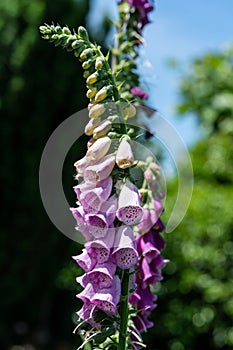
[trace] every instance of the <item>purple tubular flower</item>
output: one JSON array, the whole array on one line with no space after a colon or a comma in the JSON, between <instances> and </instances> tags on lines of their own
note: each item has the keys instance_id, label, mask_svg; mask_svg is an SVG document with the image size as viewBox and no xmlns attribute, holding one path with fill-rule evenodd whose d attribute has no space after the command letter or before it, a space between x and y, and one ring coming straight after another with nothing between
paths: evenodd
<instances>
[{"instance_id":1,"label":"purple tubular flower","mask_svg":"<svg viewBox=\"0 0 233 350\"><path fill-rule=\"evenodd\" d=\"M146 258L142 258L139 269L141 277L141 279L140 283L143 289L147 288L150 285L152 285L162 279L161 272L157 267L154 259L151 264L149 264ZM163 267L160 261L159 266Z\"/></svg>"},{"instance_id":2,"label":"purple tubular flower","mask_svg":"<svg viewBox=\"0 0 233 350\"><path fill-rule=\"evenodd\" d=\"M115 235L115 228L109 228L105 237L98 240L90 241L87 243L85 245L89 255L94 259L96 259L98 263L103 263L107 261L108 261L110 254L110 250L113 246Z\"/></svg>"},{"instance_id":3,"label":"purple tubular flower","mask_svg":"<svg viewBox=\"0 0 233 350\"><path fill-rule=\"evenodd\" d=\"M149 94L144 91L139 87L137 86L133 86L135 87L132 87L130 91L132 95L135 95L133 96L138 97L142 99L143 100L145 100L149 98Z\"/></svg>"},{"instance_id":4,"label":"purple tubular flower","mask_svg":"<svg viewBox=\"0 0 233 350\"><path fill-rule=\"evenodd\" d=\"M114 195L113 195L106 201L101 205L100 212L104 214L108 223L109 227L114 221L116 216L117 204L118 204L117 197Z\"/></svg>"},{"instance_id":5,"label":"purple tubular flower","mask_svg":"<svg viewBox=\"0 0 233 350\"><path fill-rule=\"evenodd\" d=\"M159 249L157 249L155 243L153 235L153 231L150 231L145 234L139 237L139 238L137 241L137 249L139 254L140 254L147 259L148 263L152 263L150 262L157 257L160 253Z\"/></svg>"},{"instance_id":6,"label":"purple tubular flower","mask_svg":"<svg viewBox=\"0 0 233 350\"><path fill-rule=\"evenodd\" d=\"M97 260L89 255L86 249L83 249L82 253L80 255L74 256L72 257L85 272L87 272L91 270L96 264Z\"/></svg>"},{"instance_id":7,"label":"purple tubular flower","mask_svg":"<svg viewBox=\"0 0 233 350\"><path fill-rule=\"evenodd\" d=\"M149 23L148 14L150 12L154 9L153 5L151 4L146 0L127 0L129 4L129 5L134 7L138 10L139 14L139 18L141 22L142 26L142 28L147 24Z\"/></svg>"},{"instance_id":8,"label":"purple tubular flower","mask_svg":"<svg viewBox=\"0 0 233 350\"><path fill-rule=\"evenodd\" d=\"M87 273L82 277L82 283L81 283L84 287L89 283L90 283L96 288L102 289L111 287L113 281L113 277L116 271L116 265L111 262L107 262L102 264L96 265L94 269L93 269Z\"/></svg>"},{"instance_id":9,"label":"purple tubular flower","mask_svg":"<svg viewBox=\"0 0 233 350\"><path fill-rule=\"evenodd\" d=\"M162 213L163 209L162 203L156 200L153 200L153 208L144 209L144 212L142 216L141 221L138 225L138 229L141 234L143 234L149 231L157 222L159 218L159 215Z\"/></svg>"},{"instance_id":10,"label":"purple tubular flower","mask_svg":"<svg viewBox=\"0 0 233 350\"><path fill-rule=\"evenodd\" d=\"M131 228L127 226L122 226L117 229L114 244L114 249L112 255L113 260L116 262L117 266L121 268L122 269L126 269L133 268L136 263L137 263L138 259L138 254L136 248L135 250L136 244L134 234Z\"/></svg>"},{"instance_id":11,"label":"purple tubular flower","mask_svg":"<svg viewBox=\"0 0 233 350\"><path fill-rule=\"evenodd\" d=\"M99 214L87 214L85 217L85 218L89 233L95 238L97 238L97 239L105 236L107 232L109 226L106 218L105 215L101 214L97 213Z\"/></svg>"},{"instance_id":12,"label":"purple tubular flower","mask_svg":"<svg viewBox=\"0 0 233 350\"><path fill-rule=\"evenodd\" d=\"M138 191L136 186L131 183L132 182L127 181L123 186L119 196L118 205L118 209L116 214L117 218L125 224L127 225L131 225L138 224L140 221L143 215L143 210L140 204L140 200Z\"/></svg>"},{"instance_id":13,"label":"purple tubular flower","mask_svg":"<svg viewBox=\"0 0 233 350\"><path fill-rule=\"evenodd\" d=\"M110 315L116 314L117 310L117 305L120 299L121 287L121 285L120 280L118 276L114 276L112 281L112 285L108 288L99 289L99 288L95 286L94 287L92 283L88 283L83 291L77 295L75 296L80 299L85 303L87 304L89 302L105 312Z\"/></svg>"},{"instance_id":14,"label":"purple tubular flower","mask_svg":"<svg viewBox=\"0 0 233 350\"><path fill-rule=\"evenodd\" d=\"M84 181L88 183L92 182L96 183L105 179L110 175L114 167L115 163L115 156L109 155L108 155L104 157L99 161L93 165L87 167L84 172Z\"/></svg>"},{"instance_id":15,"label":"purple tubular flower","mask_svg":"<svg viewBox=\"0 0 233 350\"><path fill-rule=\"evenodd\" d=\"M100 328L100 325L95 322L93 317L94 315L98 310L99 309L88 300L86 300L83 305L81 309L76 313L81 319L86 321L87 322L93 327Z\"/></svg>"},{"instance_id":16,"label":"purple tubular flower","mask_svg":"<svg viewBox=\"0 0 233 350\"><path fill-rule=\"evenodd\" d=\"M157 300L157 297L151 292L149 287L148 286L145 290L139 287L136 292L132 294L129 298L129 302L137 309L140 310L134 320L136 326L140 333L141 332L145 331L149 328L153 326L153 323L148 320L148 318L150 315L152 311L157 305L153 303Z\"/></svg>"},{"instance_id":17,"label":"purple tubular flower","mask_svg":"<svg viewBox=\"0 0 233 350\"><path fill-rule=\"evenodd\" d=\"M111 193L112 189L112 179L111 177L107 177L107 178L96 184L96 186L92 188L88 187L85 183L86 187L83 191L84 186L83 185L83 189L80 184L79 187L80 192L78 197L81 204L83 204L82 201L84 201L90 207L98 211L103 203L108 199ZM77 185L76 188L78 187Z\"/></svg>"},{"instance_id":18,"label":"purple tubular flower","mask_svg":"<svg viewBox=\"0 0 233 350\"><path fill-rule=\"evenodd\" d=\"M121 284L120 280L118 276L114 276L113 279L112 285L110 288L102 289L98 292L96 292L94 296L91 298L91 302L94 304L109 315L113 315L117 313L117 304L119 303L121 290Z\"/></svg>"}]
</instances>

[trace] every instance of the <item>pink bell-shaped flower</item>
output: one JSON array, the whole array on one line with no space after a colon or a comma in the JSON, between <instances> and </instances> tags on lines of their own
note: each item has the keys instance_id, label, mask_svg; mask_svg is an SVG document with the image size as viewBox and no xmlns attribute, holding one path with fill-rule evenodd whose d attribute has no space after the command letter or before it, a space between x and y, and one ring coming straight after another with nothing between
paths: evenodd
<instances>
[{"instance_id":1,"label":"pink bell-shaped flower","mask_svg":"<svg viewBox=\"0 0 233 350\"><path fill-rule=\"evenodd\" d=\"M84 181L88 183L90 182L94 182L96 183L105 179L110 175L114 167L115 163L115 156L111 155L107 155L100 160L96 163L86 168L84 172Z\"/></svg>"},{"instance_id":2,"label":"pink bell-shaped flower","mask_svg":"<svg viewBox=\"0 0 233 350\"><path fill-rule=\"evenodd\" d=\"M136 249L136 244L134 234L131 228L127 226L122 226L117 229L115 238L113 251L112 256L113 260L116 262L117 266L121 268L122 269L129 269L134 267L138 260L138 254Z\"/></svg>"},{"instance_id":3,"label":"pink bell-shaped flower","mask_svg":"<svg viewBox=\"0 0 233 350\"><path fill-rule=\"evenodd\" d=\"M119 303L121 290L121 283L119 277L115 275L113 278L112 286L109 288L102 289L95 293L91 300L92 303L105 312L110 315L113 315L117 313L117 304Z\"/></svg>"},{"instance_id":4,"label":"pink bell-shaped flower","mask_svg":"<svg viewBox=\"0 0 233 350\"><path fill-rule=\"evenodd\" d=\"M108 261L110 255L110 251L113 246L114 242L115 234L115 228L109 228L107 232L106 236L102 238L87 242L85 245L89 255L93 258L91 259L96 259L98 263L103 263L107 261Z\"/></svg>"},{"instance_id":5,"label":"pink bell-shaped flower","mask_svg":"<svg viewBox=\"0 0 233 350\"><path fill-rule=\"evenodd\" d=\"M138 191L136 186L129 181L127 181L123 186L120 193L118 201L118 209L116 214L117 218L125 224L128 225L134 225L139 223L141 219L143 214L143 210L140 204L140 200Z\"/></svg>"},{"instance_id":6,"label":"pink bell-shaped flower","mask_svg":"<svg viewBox=\"0 0 233 350\"><path fill-rule=\"evenodd\" d=\"M107 288L111 287L113 281L113 277L116 271L116 265L111 262L104 262L106 263L96 265L94 268L83 276L82 277L81 285L85 287L88 283L90 283L95 287L100 289ZM80 281L79 279L78 282Z\"/></svg>"}]
</instances>

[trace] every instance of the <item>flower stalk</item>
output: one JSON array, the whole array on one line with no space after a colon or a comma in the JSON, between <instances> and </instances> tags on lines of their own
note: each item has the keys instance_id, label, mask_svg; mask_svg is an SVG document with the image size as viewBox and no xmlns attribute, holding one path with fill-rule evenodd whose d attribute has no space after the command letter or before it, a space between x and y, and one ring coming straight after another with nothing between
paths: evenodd
<instances>
[{"instance_id":1,"label":"flower stalk","mask_svg":"<svg viewBox=\"0 0 233 350\"><path fill-rule=\"evenodd\" d=\"M118 349L121 350L126 350L127 343L128 337L128 320L129 306L128 302L129 290L129 270L125 270L123 271L122 284L121 298L119 312L121 321L120 325L119 334L119 345Z\"/></svg>"}]
</instances>

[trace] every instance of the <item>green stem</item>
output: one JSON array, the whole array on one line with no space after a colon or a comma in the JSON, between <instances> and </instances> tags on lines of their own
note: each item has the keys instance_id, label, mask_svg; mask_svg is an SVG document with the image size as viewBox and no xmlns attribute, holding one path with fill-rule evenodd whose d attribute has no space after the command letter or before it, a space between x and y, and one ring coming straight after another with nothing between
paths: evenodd
<instances>
[{"instance_id":1,"label":"green stem","mask_svg":"<svg viewBox=\"0 0 233 350\"><path fill-rule=\"evenodd\" d=\"M127 333L128 321L128 311L129 311L128 307L128 303L129 283L129 270L124 270L123 272L122 285L121 300L119 314L120 312L120 324L119 339L119 343L118 350L126 350Z\"/></svg>"}]
</instances>

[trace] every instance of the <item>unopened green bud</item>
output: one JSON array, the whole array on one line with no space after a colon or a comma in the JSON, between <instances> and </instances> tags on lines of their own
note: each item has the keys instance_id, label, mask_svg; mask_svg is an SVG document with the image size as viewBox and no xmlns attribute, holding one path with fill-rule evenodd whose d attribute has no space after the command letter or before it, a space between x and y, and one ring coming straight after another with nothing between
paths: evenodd
<instances>
[{"instance_id":1,"label":"unopened green bud","mask_svg":"<svg viewBox=\"0 0 233 350\"><path fill-rule=\"evenodd\" d=\"M118 134L115 132L111 132L111 131L106 135L110 138L113 139L117 138Z\"/></svg>"},{"instance_id":2,"label":"unopened green bud","mask_svg":"<svg viewBox=\"0 0 233 350\"><path fill-rule=\"evenodd\" d=\"M89 112L89 117L95 119L99 118L105 111L106 109L104 105L102 104L97 104L92 107L91 108Z\"/></svg>"},{"instance_id":3,"label":"unopened green bud","mask_svg":"<svg viewBox=\"0 0 233 350\"><path fill-rule=\"evenodd\" d=\"M86 70L85 72L84 70L83 77L86 79L93 74L92 73L92 72L88 70Z\"/></svg>"},{"instance_id":4,"label":"unopened green bud","mask_svg":"<svg viewBox=\"0 0 233 350\"><path fill-rule=\"evenodd\" d=\"M59 35L57 34L53 34L51 37L52 40L57 40L59 37Z\"/></svg>"},{"instance_id":5,"label":"unopened green bud","mask_svg":"<svg viewBox=\"0 0 233 350\"><path fill-rule=\"evenodd\" d=\"M91 88L93 89L89 89L86 94L86 97L90 99L93 99L95 96L98 90L96 89L98 88Z\"/></svg>"},{"instance_id":6,"label":"unopened green bud","mask_svg":"<svg viewBox=\"0 0 233 350\"><path fill-rule=\"evenodd\" d=\"M77 47L74 52L75 57L79 57L82 51L83 51L83 47L81 46L79 47Z\"/></svg>"},{"instance_id":7,"label":"unopened green bud","mask_svg":"<svg viewBox=\"0 0 233 350\"><path fill-rule=\"evenodd\" d=\"M81 53L80 58L81 60L85 60L95 55L96 54L96 50L91 48L88 48L86 49Z\"/></svg>"},{"instance_id":8,"label":"unopened green bud","mask_svg":"<svg viewBox=\"0 0 233 350\"><path fill-rule=\"evenodd\" d=\"M89 41L89 38L87 30L82 26L81 25L78 29L78 35L82 38L87 41Z\"/></svg>"},{"instance_id":9,"label":"unopened green bud","mask_svg":"<svg viewBox=\"0 0 233 350\"><path fill-rule=\"evenodd\" d=\"M76 36L74 35L72 35L68 38L67 43L67 44L71 44L76 40Z\"/></svg>"},{"instance_id":10,"label":"unopened green bud","mask_svg":"<svg viewBox=\"0 0 233 350\"><path fill-rule=\"evenodd\" d=\"M55 46L63 45L66 44L67 38L68 37L64 34L60 34L59 36L58 34L58 38L55 42Z\"/></svg>"},{"instance_id":11,"label":"unopened green bud","mask_svg":"<svg viewBox=\"0 0 233 350\"><path fill-rule=\"evenodd\" d=\"M95 97L95 102L102 102L107 97L112 94L113 89L112 85L107 85L109 86L105 86L100 90L99 90Z\"/></svg>"},{"instance_id":12,"label":"unopened green bud","mask_svg":"<svg viewBox=\"0 0 233 350\"><path fill-rule=\"evenodd\" d=\"M104 61L103 58L99 57L96 59L95 65L95 69L98 70L102 69Z\"/></svg>"},{"instance_id":13,"label":"unopened green bud","mask_svg":"<svg viewBox=\"0 0 233 350\"><path fill-rule=\"evenodd\" d=\"M70 35L71 33L68 27L63 27L62 30L63 33L67 35Z\"/></svg>"},{"instance_id":14,"label":"unopened green bud","mask_svg":"<svg viewBox=\"0 0 233 350\"><path fill-rule=\"evenodd\" d=\"M89 76L88 76L87 80L87 84L91 85L95 83L95 81L96 83L99 77L98 72L94 72L94 73Z\"/></svg>"},{"instance_id":15,"label":"unopened green bud","mask_svg":"<svg viewBox=\"0 0 233 350\"><path fill-rule=\"evenodd\" d=\"M134 136L135 134L135 129L131 128L130 128L127 133L130 137Z\"/></svg>"},{"instance_id":16,"label":"unopened green bud","mask_svg":"<svg viewBox=\"0 0 233 350\"><path fill-rule=\"evenodd\" d=\"M118 123L120 120L118 115L112 115L107 118L111 123Z\"/></svg>"},{"instance_id":17,"label":"unopened green bud","mask_svg":"<svg viewBox=\"0 0 233 350\"><path fill-rule=\"evenodd\" d=\"M59 25L55 27L55 29L58 34L62 34L62 29Z\"/></svg>"},{"instance_id":18,"label":"unopened green bud","mask_svg":"<svg viewBox=\"0 0 233 350\"><path fill-rule=\"evenodd\" d=\"M90 68L93 64L93 60L89 59L89 60L83 62L82 66L83 70L84 68L85 70Z\"/></svg>"},{"instance_id":19,"label":"unopened green bud","mask_svg":"<svg viewBox=\"0 0 233 350\"><path fill-rule=\"evenodd\" d=\"M80 53L85 49L85 45L83 40L76 40L72 42L72 47L73 49L82 48L82 51Z\"/></svg>"},{"instance_id":20,"label":"unopened green bud","mask_svg":"<svg viewBox=\"0 0 233 350\"><path fill-rule=\"evenodd\" d=\"M136 114L136 108L131 104L129 104L125 109L124 107L123 113L125 117L131 118L135 116Z\"/></svg>"},{"instance_id":21,"label":"unopened green bud","mask_svg":"<svg viewBox=\"0 0 233 350\"><path fill-rule=\"evenodd\" d=\"M47 26L46 25L44 26L40 26L39 29L42 34L46 34L50 32Z\"/></svg>"}]
</instances>

